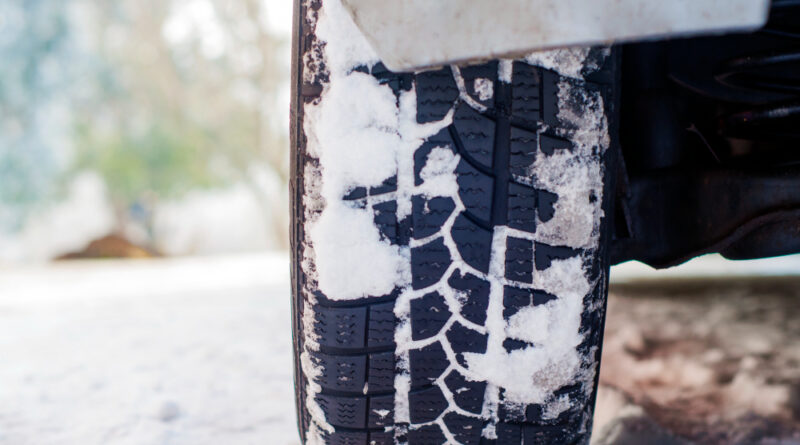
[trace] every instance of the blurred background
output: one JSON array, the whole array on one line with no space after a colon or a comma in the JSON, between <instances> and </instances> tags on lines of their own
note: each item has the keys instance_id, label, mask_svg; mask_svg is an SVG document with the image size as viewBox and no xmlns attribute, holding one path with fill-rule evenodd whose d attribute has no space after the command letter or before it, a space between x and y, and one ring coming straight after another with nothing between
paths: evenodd
<instances>
[{"instance_id":1,"label":"blurred background","mask_svg":"<svg viewBox=\"0 0 800 445\"><path fill-rule=\"evenodd\" d=\"M288 248L288 122L291 0L1 0L0 5L0 444L299 445L295 428ZM709 255L663 273L633 262L613 268L594 444L800 444L800 256L734 263Z\"/></svg>"},{"instance_id":2,"label":"blurred background","mask_svg":"<svg viewBox=\"0 0 800 445\"><path fill-rule=\"evenodd\" d=\"M4 0L0 5L0 262L43 261L67 257L192 255L288 248L288 82L291 11L290 0L127 0L110 2L102 0Z\"/></svg>"},{"instance_id":3,"label":"blurred background","mask_svg":"<svg viewBox=\"0 0 800 445\"><path fill-rule=\"evenodd\" d=\"M291 0L4 0L0 2L0 444L297 444L293 405L288 249L288 142Z\"/></svg>"}]
</instances>

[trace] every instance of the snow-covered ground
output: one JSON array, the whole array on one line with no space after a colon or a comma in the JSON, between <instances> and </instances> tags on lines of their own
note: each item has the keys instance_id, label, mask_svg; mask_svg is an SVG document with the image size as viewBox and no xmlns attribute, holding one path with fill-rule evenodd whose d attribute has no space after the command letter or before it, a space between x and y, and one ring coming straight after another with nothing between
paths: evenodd
<instances>
[{"instance_id":1,"label":"snow-covered ground","mask_svg":"<svg viewBox=\"0 0 800 445\"><path fill-rule=\"evenodd\" d=\"M289 307L288 261L286 255L253 255L247 256L144 261L73 262L39 267L0 269L0 443L17 445L124 444L148 445L257 444L291 445L299 443L295 427Z\"/></svg>"},{"instance_id":2,"label":"snow-covered ground","mask_svg":"<svg viewBox=\"0 0 800 445\"><path fill-rule=\"evenodd\" d=\"M0 444L27 445L71 444L176 445L299 444L295 426L291 350L288 260L286 254L257 254L236 256L133 261L67 262L48 265L0 268ZM732 326L715 341L715 354L729 357L716 363L738 363L732 370L751 377L754 360L777 372L784 368L783 381L793 383L796 373L781 357L793 359L798 343L775 332L776 323L765 324L767 330L742 330L727 321L736 319L735 309L743 306L748 314L757 313L758 298L743 299L747 294L764 293L764 286L734 292L718 285L710 303L683 303L668 286L654 285L619 288L620 296L612 296L603 381L620 389L603 388L599 395L596 438L616 437L632 418L640 419L629 428L642 430L640 409L671 402L663 387L651 385L653 375L662 375L683 398L674 398L685 404L688 389L710 384L706 381L685 380L674 372L679 360L693 361L707 345L697 330L704 313L715 314L716 326ZM800 271L797 257L741 265L711 257L700 260L682 274L729 275L755 272L764 275ZM650 354L626 355L633 338L663 346L664 332L680 335L681 326L696 327L685 331L695 348L670 352L672 359L654 360ZM768 413L783 396L772 386L751 385L746 388L773 391L748 398L741 394L743 378L722 379L721 395L739 394L738 407L753 405L756 413ZM621 283L654 276L643 267L627 265L611 274ZM738 346L737 338L768 344L766 352L741 354L725 345ZM782 311L774 298L764 307L778 316ZM638 320L645 320L640 330L625 328ZM605 444L632 443L630 438L601 442ZM714 295L729 292L738 294L722 301ZM709 364L702 375L713 375L718 370ZM726 392L724 385L735 382L741 384ZM764 342L750 337L763 331ZM662 324L670 329L660 332L654 327ZM756 406L755 401L767 402L767 406ZM721 404L707 409L726 409ZM652 367L662 366L666 374Z\"/></svg>"}]
</instances>

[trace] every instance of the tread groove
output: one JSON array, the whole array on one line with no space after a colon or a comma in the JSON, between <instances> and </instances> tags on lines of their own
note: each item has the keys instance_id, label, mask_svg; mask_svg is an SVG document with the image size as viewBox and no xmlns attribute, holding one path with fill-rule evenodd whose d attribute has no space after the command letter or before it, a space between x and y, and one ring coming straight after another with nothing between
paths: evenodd
<instances>
[{"instance_id":1,"label":"tread groove","mask_svg":"<svg viewBox=\"0 0 800 445\"><path fill-rule=\"evenodd\" d=\"M511 131L510 112L510 106L512 90L512 84L500 81L495 83L495 106L497 110L494 157L492 163L492 168L495 178L492 202L491 225L496 226L506 225L508 220L508 191L510 176L509 166L510 158Z\"/></svg>"}]
</instances>

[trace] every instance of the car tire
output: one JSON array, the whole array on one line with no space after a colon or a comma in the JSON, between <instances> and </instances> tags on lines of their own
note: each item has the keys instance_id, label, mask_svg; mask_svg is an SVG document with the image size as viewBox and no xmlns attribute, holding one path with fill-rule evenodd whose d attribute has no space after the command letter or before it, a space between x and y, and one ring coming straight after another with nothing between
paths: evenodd
<instances>
[{"instance_id":1,"label":"car tire","mask_svg":"<svg viewBox=\"0 0 800 445\"><path fill-rule=\"evenodd\" d=\"M513 60L494 60L470 66L455 66L415 73L393 73L382 67L337 0L296 0L292 97L292 254L295 368L299 428L303 443L350 444L559 444L588 443L600 361L609 262L608 258L615 170L618 91L616 49L590 48L551 51Z\"/></svg>"}]
</instances>

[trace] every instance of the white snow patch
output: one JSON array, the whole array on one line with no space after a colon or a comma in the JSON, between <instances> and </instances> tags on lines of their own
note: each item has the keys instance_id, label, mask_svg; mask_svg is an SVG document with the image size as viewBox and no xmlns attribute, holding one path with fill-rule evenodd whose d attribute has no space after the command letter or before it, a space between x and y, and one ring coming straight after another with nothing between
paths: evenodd
<instances>
[{"instance_id":1,"label":"white snow patch","mask_svg":"<svg viewBox=\"0 0 800 445\"><path fill-rule=\"evenodd\" d=\"M545 406L542 417L546 420L553 420L557 418L562 413L568 410L571 406L571 401L568 395L564 394L557 398L552 401Z\"/></svg>"},{"instance_id":2,"label":"white snow patch","mask_svg":"<svg viewBox=\"0 0 800 445\"><path fill-rule=\"evenodd\" d=\"M564 260L554 260L551 267L534 275L534 287L559 297L534 310L544 312L534 316L540 320L547 318L547 322L528 327L531 332L523 333L513 322L508 325L495 317L487 320L487 324L503 323L499 329L511 331L515 335L535 339L546 340L533 347L507 352L502 348L492 348L492 333L499 327L488 326L490 331L489 348L486 354L464 353L469 369L482 379L504 389L505 400L510 402L546 404L554 391L574 381L579 375L583 360L576 348L583 340L580 330L581 316L583 309L583 299L592 288L586 277L582 258L575 257Z\"/></svg>"},{"instance_id":3,"label":"white snow patch","mask_svg":"<svg viewBox=\"0 0 800 445\"><path fill-rule=\"evenodd\" d=\"M416 94L414 90L402 93L398 100L389 86L382 85L370 75L353 71L356 66L372 66L378 61L371 49L342 7L340 0L326 0L317 13L309 13L309 23L316 23L317 45L306 54L305 79L319 78L313 71L323 65L329 77L318 100L305 106L304 129L309 154L318 159L319 169L312 178L306 177L305 210L313 209L314 215L306 215L309 227L304 272L327 298L342 300L387 294L397 287L405 287L409 281L409 248L393 246L382 238L373 220L372 198L368 198L364 208L358 208L358 204L342 202L342 198L354 188L376 186L392 176L397 175L397 190L389 196L397 202L397 218L401 219L411 214L411 198L415 194L444 190L456 193L454 171L459 157L440 149L431 153L428 168L421 174L426 180L424 187L414 187L414 152L425 140L452 122L452 110L442 121L421 125L416 122ZM410 341L410 326L406 323L396 327L397 353L400 370L406 363L406 372L396 376L395 421L408 423L409 413L407 395L411 385L407 371L407 349L404 357L402 345L406 338ZM317 428L327 429L325 418L314 413L315 405L310 401L320 389L312 381L308 385L309 408L314 419L308 433L312 438ZM401 320L407 319L407 314L402 314L402 295L394 308ZM307 377L312 377L316 369L311 368ZM306 346L314 348L313 338ZM307 336L314 332L306 329Z\"/></svg>"},{"instance_id":4,"label":"white snow patch","mask_svg":"<svg viewBox=\"0 0 800 445\"><path fill-rule=\"evenodd\" d=\"M410 414L409 401L407 395L410 392L411 387L410 378L410 374L406 373L402 373L395 376L394 387L396 396L402 395L406 395L405 397L395 397L395 401L394 405L395 415L394 419L396 423L410 423Z\"/></svg>"},{"instance_id":5,"label":"white snow patch","mask_svg":"<svg viewBox=\"0 0 800 445\"><path fill-rule=\"evenodd\" d=\"M411 213L411 196L414 192L413 153L429 135L434 134L449 122L431 125L416 125L416 97L414 91L403 94L398 103L390 87L379 83L373 76L358 72L345 74L331 75L331 82L326 85L322 96L316 104L306 105L304 126L309 154L318 158L321 169L320 197L326 202L319 218L311 224L309 234L313 248L319 289L330 299L341 300L384 295L407 282L407 256L397 247L381 239L370 208L356 209L341 201L352 188L375 186L397 174L398 186L396 194L398 219ZM443 186L449 179L447 175L454 158L437 152L426 174L433 181L428 187ZM325 44L325 54L337 44Z\"/></svg>"},{"instance_id":6,"label":"white snow patch","mask_svg":"<svg viewBox=\"0 0 800 445\"><path fill-rule=\"evenodd\" d=\"M401 282L407 266L397 247L380 238L380 233L373 221L372 213L368 210L349 207L340 201L329 201L319 220L311 227L310 236L314 243L319 287L329 299L346 300L385 295L391 292L397 283Z\"/></svg>"},{"instance_id":7,"label":"white snow patch","mask_svg":"<svg viewBox=\"0 0 800 445\"><path fill-rule=\"evenodd\" d=\"M550 221L537 223L536 240L550 245L565 246L576 248L595 248L599 241L599 223L603 215L602 203L603 195L603 172L602 157L610 143L606 118L602 98L599 93L591 93L580 87L574 87L570 81L562 81L559 85L559 119L577 129L568 131L564 134L573 144L573 150L557 150L551 156L537 156L530 173L534 186L556 193L559 200L554 204L555 215Z\"/></svg>"},{"instance_id":8,"label":"white snow patch","mask_svg":"<svg viewBox=\"0 0 800 445\"><path fill-rule=\"evenodd\" d=\"M414 153L424 142L428 138L434 135L452 123L454 111L452 108L441 121L422 124L418 124L416 120L417 110L417 102L416 89L401 93L399 100L399 127L398 131L403 140L403 144L399 148L397 154L397 178L398 184L396 193L398 206L397 218L402 219L411 214L411 200L413 194L426 193L426 187L416 187L414 173ZM448 163L444 165L432 166L439 168L428 169L427 175L431 179L435 176L447 176L451 179L455 177L452 172L455 167L448 171ZM442 180L438 180L434 185L438 187L446 187ZM443 161L452 158L441 157ZM433 186L427 186L430 190Z\"/></svg>"},{"instance_id":9,"label":"white snow patch","mask_svg":"<svg viewBox=\"0 0 800 445\"><path fill-rule=\"evenodd\" d=\"M459 99L472 108L480 112L486 112L487 107L475 100L467 91L465 81L458 66L452 64L451 69L456 85L459 91Z\"/></svg>"},{"instance_id":10,"label":"white snow patch","mask_svg":"<svg viewBox=\"0 0 800 445\"><path fill-rule=\"evenodd\" d=\"M404 146L399 134L399 114L392 91L388 86L381 86L373 76L357 72L346 74L331 72L332 82L326 85L322 98L315 104L306 106L304 126L309 154L317 157L321 166L320 196L324 201L324 206L318 219L311 224L309 235L315 258L315 270L319 288L329 299L344 300L387 294L402 280L404 261L397 248L386 241L381 240L370 209L350 208L342 202L342 197L355 187L367 187L379 185L386 179L396 174L398 153ZM352 59L336 52L330 66L335 67L343 63L351 63ZM326 44L325 48L326 62L331 50L335 52L336 44ZM335 1L324 4L322 14L328 6L340 4ZM321 15L320 25L326 22ZM306 271L313 276L313 270Z\"/></svg>"},{"instance_id":11,"label":"white snow patch","mask_svg":"<svg viewBox=\"0 0 800 445\"><path fill-rule=\"evenodd\" d=\"M330 299L349 299L389 293L403 272L398 249L381 240L369 210L348 207L340 200L350 189L360 186L373 186L394 175L397 168L396 151L401 142L398 133L398 114L391 88L381 86L370 75L349 72L358 65L373 66L378 60L338 0L326 0L316 13L306 2L309 24L315 27L317 42L304 56L305 67L304 80L311 81L319 76L321 67L327 71L330 81L324 85L322 97L315 102L304 107L304 128L308 153L319 160L319 169L306 169L304 205L310 229L306 241L313 246L305 249L304 272ZM317 347L313 329L314 315L310 304L303 315L305 351L301 355L301 365L306 378L306 406L312 418L306 436L308 444L324 443L320 430L333 431L314 398L321 388L313 379L320 371L307 352ZM312 292L304 291L304 299L313 300Z\"/></svg>"},{"instance_id":12,"label":"white snow patch","mask_svg":"<svg viewBox=\"0 0 800 445\"><path fill-rule=\"evenodd\" d=\"M554 318L550 308L552 301L544 305L525 307L509 318L506 329L506 333L509 338L525 341L529 343L540 343L546 341L550 322Z\"/></svg>"},{"instance_id":13,"label":"white snow patch","mask_svg":"<svg viewBox=\"0 0 800 445\"><path fill-rule=\"evenodd\" d=\"M481 416L492 421L482 430L482 437L490 439L497 439L495 425L499 421L498 408L500 400L500 388L505 388L506 382L489 378L487 374L496 371L485 365L489 362L495 360L503 360L507 354L503 346L505 338L506 322L503 316L503 295L504 289L501 281L505 274L505 264L507 235L507 227L495 227L491 247L489 274L490 292L485 325L488 334L486 354L464 354L468 369L482 380L487 382ZM476 359L477 355L484 358Z\"/></svg>"},{"instance_id":14,"label":"white snow patch","mask_svg":"<svg viewBox=\"0 0 800 445\"><path fill-rule=\"evenodd\" d=\"M511 83L512 79L513 71L513 60L508 59L504 59L499 61L498 74L498 81L506 83Z\"/></svg>"},{"instance_id":15,"label":"white snow patch","mask_svg":"<svg viewBox=\"0 0 800 445\"><path fill-rule=\"evenodd\" d=\"M372 48L342 5L340 0L325 0L319 10L315 33L318 40L327 43L324 49L324 59L325 65L332 77L346 74L355 67L361 65L371 66L380 61Z\"/></svg>"},{"instance_id":16,"label":"white snow patch","mask_svg":"<svg viewBox=\"0 0 800 445\"><path fill-rule=\"evenodd\" d=\"M481 101L486 101L492 98L494 91L494 85L493 81L487 78L476 78L473 83L473 87L478 96Z\"/></svg>"},{"instance_id":17,"label":"white snow patch","mask_svg":"<svg viewBox=\"0 0 800 445\"><path fill-rule=\"evenodd\" d=\"M385 418L390 412L390 410L380 409L376 410L373 410L373 412L377 415L382 418Z\"/></svg>"},{"instance_id":18,"label":"white snow patch","mask_svg":"<svg viewBox=\"0 0 800 445\"><path fill-rule=\"evenodd\" d=\"M324 412L321 407L317 404L315 397L321 390L321 386L314 381L323 374L321 367L314 363L308 351L301 352L300 362L303 373L307 380L307 386L305 406L310 415L313 420L313 424L322 429L329 432L333 432L334 428L327 422ZM311 428L307 434L313 437Z\"/></svg>"},{"instance_id":19,"label":"white snow patch","mask_svg":"<svg viewBox=\"0 0 800 445\"><path fill-rule=\"evenodd\" d=\"M589 47L577 47L573 48L569 48L541 51L534 52L527 55L524 59L529 64L554 71L563 76L578 79L583 79L581 72L585 66L585 62L590 51Z\"/></svg>"},{"instance_id":20,"label":"white snow patch","mask_svg":"<svg viewBox=\"0 0 800 445\"><path fill-rule=\"evenodd\" d=\"M420 173L420 178L424 181L420 188L428 197L443 196L455 196L458 192L458 185L455 171L461 158L448 148L436 147L429 154L425 164Z\"/></svg>"},{"instance_id":21,"label":"white snow patch","mask_svg":"<svg viewBox=\"0 0 800 445\"><path fill-rule=\"evenodd\" d=\"M318 158L322 167L322 195L327 201L340 199L355 186L376 186L395 174L397 167L397 149L402 142L398 132L399 118L394 95L389 87L380 85L375 78L367 74L357 72L338 78L327 85L319 105L306 106L304 127L307 138L309 154Z\"/></svg>"}]
</instances>

